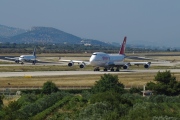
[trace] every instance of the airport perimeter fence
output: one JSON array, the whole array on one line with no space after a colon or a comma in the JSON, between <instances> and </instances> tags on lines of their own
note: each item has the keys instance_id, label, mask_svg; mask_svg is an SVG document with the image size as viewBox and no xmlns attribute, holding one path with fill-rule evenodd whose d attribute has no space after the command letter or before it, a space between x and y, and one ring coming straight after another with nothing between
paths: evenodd
<instances>
[{"instance_id":1,"label":"airport perimeter fence","mask_svg":"<svg viewBox=\"0 0 180 120\"><path fill-rule=\"evenodd\" d=\"M16 95L21 93L18 93L18 91L25 90L31 90L42 89L42 86L4 86L2 87L1 85L0 90L0 95ZM92 86L59 86L57 87L61 90L70 90L85 89L91 89Z\"/></svg>"},{"instance_id":2,"label":"airport perimeter fence","mask_svg":"<svg viewBox=\"0 0 180 120\"><path fill-rule=\"evenodd\" d=\"M16 95L20 94L19 91L24 90L33 90L42 89L42 86L1 86L0 89L0 95ZM59 86L57 87L61 90L77 90L86 89L90 89L93 87L91 86ZM123 89L127 89L127 90L133 87L136 88L143 88L143 85L135 85L137 86L132 85L128 85Z\"/></svg>"}]
</instances>

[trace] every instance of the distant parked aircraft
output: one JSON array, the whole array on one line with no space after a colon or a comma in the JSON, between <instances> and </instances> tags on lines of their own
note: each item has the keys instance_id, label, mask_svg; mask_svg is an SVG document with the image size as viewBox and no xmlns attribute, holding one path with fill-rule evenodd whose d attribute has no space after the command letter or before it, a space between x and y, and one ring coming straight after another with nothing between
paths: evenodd
<instances>
[{"instance_id":1,"label":"distant parked aircraft","mask_svg":"<svg viewBox=\"0 0 180 120\"><path fill-rule=\"evenodd\" d=\"M34 66L36 63L36 49L35 47L32 55L22 55L19 57L12 57L14 58L9 57L5 57L6 59L13 60L18 64L19 63L24 64L24 62L29 62L33 64Z\"/></svg>"}]
</instances>

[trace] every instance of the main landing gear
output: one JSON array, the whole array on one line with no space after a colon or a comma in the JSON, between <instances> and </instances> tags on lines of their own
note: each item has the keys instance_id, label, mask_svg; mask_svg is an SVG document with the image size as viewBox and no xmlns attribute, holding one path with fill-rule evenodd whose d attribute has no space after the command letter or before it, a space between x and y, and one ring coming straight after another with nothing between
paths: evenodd
<instances>
[{"instance_id":1,"label":"main landing gear","mask_svg":"<svg viewBox=\"0 0 180 120\"><path fill-rule=\"evenodd\" d=\"M104 70L105 72L109 70L112 72L114 71L119 72L120 70L118 66L115 70L112 66L112 68L104 68ZM94 68L94 71L100 71L100 69L101 68L98 67Z\"/></svg>"},{"instance_id":2,"label":"main landing gear","mask_svg":"<svg viewBox=\"0 0 180 120\"><path fill-rule=\"evenodd\" d=\"M15 60L15 63L19 64L19 60Z\"/></svg>"},{"instance_id":3,"label":"main landing gear","mask_svg":"<svg viewBox=\"0 0 180 120\"><path fill-rule=\"evenodd\" d=\"M32 65L35 65L36 63L36 61L32 61Z\"/></svg>"},{"instance_id":4,"label":"main landing gear","mask_svg":"<svg viewBox=\"0 0 180 120\"><path fill-rule=\"evenodd\" d=\"M95 69L94 67L94 71L100 71L99 67L96 67Z\"/></svg>"}]
</instances>

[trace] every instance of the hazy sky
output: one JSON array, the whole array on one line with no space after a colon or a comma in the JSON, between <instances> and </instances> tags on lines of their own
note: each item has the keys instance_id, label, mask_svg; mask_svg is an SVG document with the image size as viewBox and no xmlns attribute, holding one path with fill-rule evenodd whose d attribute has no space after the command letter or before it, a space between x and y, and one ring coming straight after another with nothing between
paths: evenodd
<instances>
[{"instance_id":1,"label":"hazy sky","mask_svg":"<svg viewBox=\"0 0 180 120\"><path fill-rule=\"evenodd\" d=\"M135 42L143 43L168 46L173 47L180 47L180 0L0 0L0 24L8 26L21 28L25 29L29 29L34 26L38 26L53 27L68 33L84 38L94 39L104 41L112 41L120 43L122 42L124 36L127 36L127 43L137 43Z\"/></svg>"}]
</instances>

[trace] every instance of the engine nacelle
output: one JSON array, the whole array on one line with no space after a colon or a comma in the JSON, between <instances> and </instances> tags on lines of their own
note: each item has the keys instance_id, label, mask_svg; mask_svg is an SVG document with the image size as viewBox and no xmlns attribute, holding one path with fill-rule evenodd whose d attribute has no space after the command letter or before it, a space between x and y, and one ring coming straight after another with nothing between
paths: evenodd
<instances>
[{"instance_id":1,"label":"engine nacelle","mask_svg":"<svg viewBox=\"0 0 180 120\"><path fill-rule=\"evenodd\" d=\"M129 67L126 63L123 67L123 69L128 69Z\"/></svg>"},{"instance_id":2,"label":"engine nacelle","mask_svg":"<svg viewBox=\"0 0 180 120\"><path fill-rule=\"evenodd\" d=\"M144 68L149 68L150 66L150 64L148 63L144 65Z\"/></svg>"},{"instance_id":3,"label":"engine nacelle","mask_svg":"<svg viewBox=\"0 0 180 120\"><path fill-rule=\"evenodd\" d=\"M68 65L70 67L74 65L74 63L73 62L69 62Z\"/></svg>"},{"instance_id":4,"label":"engine nacelle","mask_svg":"<svg viewBox=\"0 0 180 120\"><path fill-rule=\"evenodd\" d=\"M79 66L80 68L84 68L85 66L84 62L83 64L82 62Z\"/></svg>"},{"instance_id":5,"label":"engine nacelle","mask_svg":"<svg viewBox=\"0 0 180 120\"><path fill-rule=\"evenodd\" d=\"M19 63L19 60L15 60L15 63Z\"/></svg>"}]
</instances>

